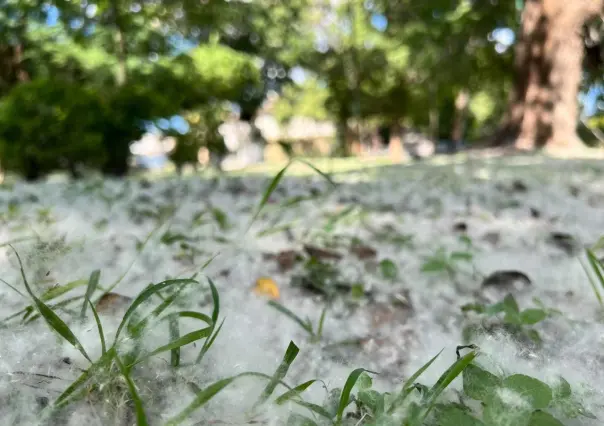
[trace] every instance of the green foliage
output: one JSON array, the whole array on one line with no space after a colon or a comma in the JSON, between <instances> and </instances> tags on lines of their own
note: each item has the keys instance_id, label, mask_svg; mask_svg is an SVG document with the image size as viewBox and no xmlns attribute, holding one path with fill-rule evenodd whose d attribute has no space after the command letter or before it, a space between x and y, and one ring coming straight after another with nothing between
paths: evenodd
<instances>
[{"instance_id":1,"label":"green foliage","mask_svg":"<svg viewBox=\"0 0 604 426\"><path fill-rule=\"evenodd\" d=\"M274 106L272 112L280 123L286 124L294 116L311 118L320 121L328 119L328 114L325 106L329 95L329 91L325 86L320 84L316 78L307 78L302 84L298 85L293 84L284 87L280 97Z\"/></svg>"},{"instance_id":2,"label":"green foliage","mask_svg":"<svg viewBox=\"0 0 604 426\"><path fill-rule=\"evenodd\" d=\"M224 109L219 106L209 104L205 106L192 111L187 112L184 116L189 127L188 131L182 134L174 130L164 131L165 135L174 137L176 140L176 145L173 151L169 154L170 158L176 165L179 169L185 164L190 163L195 164L198 160L198 155L200 148L206 147L212 155L222 156L228 152L222 136L218 130L223 121L225 113Z\"/></svg>"},{"instance_id":3,"label":"green foliage","mask_svg":"<svg viewBox=\"0 0 604 426\"><path fill-rule=\"evenodd\" d=\"M103 164L106 154L103 146L104 136L99 127L99 117L105 116L103 101L98 93L90 89L58 80L37 80L16 86L0 103L0 154L4 168L24 174L26 177L34 179L55 169L64 168L75 172L80 165L98 167Z\"/></svg>"},{"instance_id":4,"label":"green foliage","mask_svg":"<svg viewBox=\"0 0 604 426\"><path fill-rule=\"evenodd\" d=\"M510 293L500 302L488 305L478 303L474 303L465 305L461 308L463 312L474 312L486 318L500 318L501 322L485 326L486 329L501 326L508 332L517 337L525 337L536 344L541 344L541 339L539 333L532 326L541 322L558 312L554 310L546 308L542 305L537 308L520 309L514 297ZM463 333L466 341L472 341L475 337L475 333L481 329L472 324L465 327ZM502 319L499 314L504 314Z\"/></svg>"}]
</instances>

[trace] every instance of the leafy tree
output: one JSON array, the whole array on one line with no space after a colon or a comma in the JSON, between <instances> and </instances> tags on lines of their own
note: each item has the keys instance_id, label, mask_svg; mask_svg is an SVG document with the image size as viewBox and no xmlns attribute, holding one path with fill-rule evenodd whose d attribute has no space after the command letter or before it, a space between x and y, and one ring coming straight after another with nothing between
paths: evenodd
<instances>
[{"instance_id":1,"label":"leafy tree","mask_svg":"<svg viewBox=\"0 0 604 426\"><path fill-rule=\"evenodd\" d=\"M17 85L0 104L0 155L4 169L20 172L29 180L34 180L55 169L64 168L77 175L81 166L97 167L101 165L105 157L105 151L103 147L103 134L98 126L98 117L105 115L104 107L98 94L89 89L62 81L35 80Z\"/></svg>"},{"instance_id":2,"label":"leafy tree","mask_svg":"<svg viewBox=\"0 0 604 426\"><path fill-rule=\"evenodd\" d=\"M203 147L207 148L211 154L220 158L228 152L223 138L218 130L224 119L226 112L222 106L218 105L208 104L195 110L187 112L183 115L188 125L188 130L183 134L174 130L165 131L166 136L173 136L176 140L176 145L174 149L170 154L170 158L176 166L179 173L185 164L197 165L199 150Z\"/></svg>"},{"instance_id":3,"label":"leafy tree","mask_svg":"<svg viewBox=\"0 0 604 426\"><path fill-rule=\"evenodd\" d=\"M319 82L315 76L306 78L300 85L294 84L288 85L284 87L280 97L275 104L272 111L278 121L283 124L286 123L295 116L299 116L311 118L321 121L328 119L328 113L325 106L329 93L327 87Z\"/></svg>"}]
</instances>

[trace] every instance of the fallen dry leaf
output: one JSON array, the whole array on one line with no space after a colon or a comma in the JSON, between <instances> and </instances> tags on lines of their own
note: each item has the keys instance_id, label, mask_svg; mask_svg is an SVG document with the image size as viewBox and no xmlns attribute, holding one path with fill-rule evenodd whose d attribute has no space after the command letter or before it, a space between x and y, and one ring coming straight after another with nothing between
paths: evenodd
<instances>
[{"instance_id":1,"label":"fallen dry leaf","mask_svg":"<svg viewBox=\"0 0 604 426\"><path fill-rule=\"evenodd\" d=\"M363 244L355 244L350 247L350 252L356 255L360 260L364 260L373 258L377 256L377 251L371 247Z\"/></svg>"},{"instance_id":2,"label":"fallen dry leaf","mask_svg":"<svg viewBox=\"0 0 604 426\"><path fill-rule=\"evenodd\" d=\"M272 299L275 300L279 299L280 295L278 286L274 280L268 277L259 277L256 281L253 291L257 294L263 296L267 296Z\"/></svg>"},{"instance_id":3,"label":"fallen dry leaf","mask_svg":"<svg viewBox=\"0 0 604 426\"><path fill-rule=\"evenodd\" d=\"M115 293L105 293L97 303L95 307L97 312L107 314L113 314L129 305L132 301L132 298Z\"/></svg>"},{"instance_id":4,"label":"fallen dry leaf","mask_svg":"<svg viewBox=\"0 0 604 426\"><path fill-rule=\"evenodd\" d=\"M342 255L334 251L324 249L309 245L304 245L304 250L309 256L314 257L320 260L325 260L329 259L334 260L340 260L342 257Z\"/></svg>"},{"instance_id":5,"label":"fallen dry leaf","mask_svg":"<svg viewBox=\"0 0 604 426\"><path fill-rule=\"evenodd\" d=\"M272 253L264 253L262 257L266 260L274 260L277 262L280 272L285 272L292 269L295 265L297 261L301 259L301 254L294 250L285 250L276 254Z\"/></svg>"}]
</instances>

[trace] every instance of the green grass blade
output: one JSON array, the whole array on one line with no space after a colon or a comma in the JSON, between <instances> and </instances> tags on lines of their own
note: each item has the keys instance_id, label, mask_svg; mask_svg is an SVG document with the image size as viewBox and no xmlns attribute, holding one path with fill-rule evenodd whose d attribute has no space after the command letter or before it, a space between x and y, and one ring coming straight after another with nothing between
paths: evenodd
<instances>
[{"instance_id":1,"label":"green grass blade","mask_svg":"<svg viewBox=\"0 0 604 426\"><path fill-rule=\"evenodd\" d=\"M199 391L193 401L182 411L177 415L168 421L164 426L174 426L178 425L184 421L195 411L203 406L217 394L239 377L238 375L230 378L222 379Z\"/></svg>"},{"instance_id":2,"label":"green grass blade","mask_svg":"<svg viewBox=\"0 0 604 426\"><path fill-rule=\"evenodd\" d=\"M87 284L88 280L77 280L68 283L62 286L55 287L50 289L45 292L40 296L40 300L44 301L48 301L56 298L76 288Z\"/></svg>"},{"instance_id":3,"label":"green grass blade","mask_svg":"<svg viewBox=\"0 0 604 426\"><path fill-rule=\"evenodd\" d=\"M292 363L299 353L299 349L292 340L290 342L281 363L276 370L272 378L266 386L255 405L256 406L260 405L267 401L274 391L279 383L284 379Z\"/></svg>"},{"instance_id":4,"label":"green grass blade","mask_svg":"<svg viewBox=\"0 0 604 426\"><path fill-rule=\"evenodd\" d=\"M317 381L316 379L312 379L297 386L289 390L276 398L275 402L277 405L281 405L290 400L297 397L309 387Z\"/></svg>"},{"instance_id":5,"label":"green grass blade","mask_svg":"<svg viewBox=\"0 0 604 426\"><path fill-rule=\"evenodd\" d=\"M225 321L225 319L223 319L219 326L215 330L210 338L206 340L195 362L197 363L201 362L201 361L216 339L216 338L220 332L223 325Z\"/></svg>"},{"instance_id":6,"label":"green grass blade","mask_svg":"<svg viewBox=\"0 0 604 426\"><path fill-rule=\"evenodd\" d=\"M320 170L311 163L303 159L297 158L296 157L295 161L301 162L309 167L327 181L328 181L333 188L337 187L337 185L336 184L328 174Z\"/></svg>"},{"instance_id":7,"label":"green grass blade","mask_svg":"<svg viewBox=\"0 0 604 426\"><path fill-rule=\"evenodd\" d=\"M163 299L161 303L148 315L140 321L135 325L129 326L130 330L130 334L135 338L140 336L142 332L147 325L151 319L156 318L172 304L176 299L184 288L186 284L180 286L173 294L168 297L164 299L159 291L154 294L158 296Z\"/></svg>"},{"instance_id":8,"label":"green grass blade","mask_svg":"<svg viewBox=\"0 0 604 426\"><path fill-rule=\"evenodd\" d=\"M328 307L328 305L326 305L322 311L319 321L317 329L317 339L321 339L323 331L324 325L325 320Z\"/></svg>"},{"instance_id":9,"label":"green grass blade","mask_svg":"<svg viewBox=\"0 0 604 426\"><path fill-rule=\"evenodd\" d=\"M88 283L85 295L85 300L82 306L80 318L82 321L85 317L86 308L89 302L91 304L90 300L99 283L101 270L96 270L91 273Z\"/></svg>"},{"instance_id":10,"label":"green grass blade","mask_svg":"<svg viewBox=\"0 0 604 426\"><path fill-rule=\"evenodd\" d=\"M350 402L350 396L353 389L358 379L363 372L371 372L362 368L359 368L352 371L348 377L342 390L335 423L336 425L340 425L342 421L343 415L346 408Z\"/></svg>"},{"instance_id":11,"label":"green grass blade","mask_svg":"<svg viewBox=\"0 0 604 426\"><path fill-rule=\"evenodd\" d=\"M142 401L136 389L136 387L129 373L128 369L124 366L116 352L114 358L122 374L126 381L129 391L131 397L133 401L136 414L136 421L137 426L148 426L149 424L147 421L143 406Z\"/></svg>"},{"instance_id":12,"label":"green grass blade","mask_svg":"<svg viewBox=\"0 0 604 426\"><path fill-rule=\"evenodd\" d=\"M4 283L4 284L17 293L21 296L25 298L28 298L22 292L12 285L3 279L0 279L0 282Z\"/></svg>"},{"instance_id":13,"label":"green grass blade","mask_svg":"<svg viewBox=\"0 0 604 426\"><path fill-rule=\"evenodd\" d=\"M92 367L83 372L75 381L71 383L68 387L55 401L53 405L54 408L59 408L67 404L71 395L82 386L86 383L91 376L92 372Z\"/></svg>"},{"instance_id":14,"label":"green grass blade","mask_svg":"<svg viewBox=\"0 0 604 426\"><path fill-rule=\"evenodd\" d=\"M599 305L603 308L604 308L604 300L600 292L597 284L593 278L591 274L587 268L579 258L579 261L585 273L588 278L590 285L595 296L598 301ZM590 266L594 267L592 266L590 261Z\"/></svg>"},{"instance_id":15,"label":"green grass blade","mask_svg":"<svg viewBox=\"0 0 604 426\"><path fill-rule=\"evenodd\" d=\"M171 317L169 320L169 324L170 340L173 341L179 339L180 335L179 323L177 317ZM171 350L171 358L170 362L171 366L175 368L179 367L180 363L180 346Z\"/></svg>"},{"instance_id":16,"label":"green grass blade","mask_svg":"<svg viewBox=\"0 0 604 426\"><path fill-rule=\"evenodd\" d=\"M84 295L79 295L81 296L77 296L67 299L63 300L51 306L48 306L54 311L58 309L58 308L62 308L74 302L81 301L79 300L84 299ZM28 318L25 324L28 324L34 321L39 318L40 318L41 314L37 313ZM29 315L26 315L23 319L24 322ZM30 313L33 312L32 310Z\"/></svg>"},{"instance_id":17,"label":"green grass blade","mask_svg":"<svg viewBox=\"0 0 604 426\"><path fill-rule=\"evenodd\" d=\"M103 295L99 296L101 297L108 293L112 292L123 280L128 274L140 256L146 246L154 234L155 235L160 229L164 225L165 221L161 221L146 237L136 255L132 261L126 269L123 274L119 276L117 280L110 285L105 291Z\"/></svg>"},{"instance_id":18,"label":"green grass blade","mask_svg":"<svg viewBox=\"0 0 604 426\"><path fill-rule=\"evenodd\" d=\"M604 276L602 272L603 267L601 263L594 253L589 249L587 249L588 260L589 260L591 266L595 273L602 290L604 290ZM598 293L600 293L599 290Z\"/></svg>"},{"instance_id":19,"label":"green grass blade","mask_svg":"<svg viewBox=\"0 0 604 426\"><path fill-rule=\"evenodd\" d=\"M54 330L79 351L88 361L92 363L92 361L86 352L84 348L75 335L63 320L51 309L39 299L34 294L28 282L20 256L16 250L11 246L16 255L20 268L20 272L27 291L34 302L41 316L43 316L50 328Z\"/></svg>"},{"instance_id":20,"label":"green grass blade","mask_svg":"<svg viewBox=\"0 0 604 426\"><path fill-rule=\"evenodd\" d=\"M418 425L421 425L437 402L437 399L440 395L450 384L454 380L458 377L469 364L477 357L477 351L471 351L471 352L460 358L448 369L441 376L434 385L428 392L425 398L426 402L426 406L424 409Z\"/></svg>"},{"instance_id":21,"label":"green grass blade","mask_svg":"<svg viewBox=\"0 0 604 426\"><path fill-rule=\"evenodd\" d=\"M192 311L181 311L169 314L160 320L164 320L172 317L189 318L197 319L211 326L213 325L212 319L207 315L200 312Z\"/></svg>"},{"instance_id":22,"label":"green grass blade","mask_svg":"<svg viewBox=\"0 0 604 426\"><path fill-rule=\"evenodd\" d=\"M419 377L431 366L436 359L440 356L444 349L442 350L415 372L405 383L401 391L397 396L388 410L388 413L391 414L402 404L413 389L413 385L417 379Z\"/></svg>"},{"instance_id":23,"label":"green grass blade","mask_svg":"<svg viewBox=\"0 0 604 426\"><path fill-rule=\"evenodd\" d=\"M167 422L165 426L174 426L179 424L186 420L193 412L200 408L224 388L237 379L245 377L256 377L265 379L271 381L273 377L262 373L252 372L244 372L232 377L220 380L204 389L200 389L195 383L187 382L188 387L196 393L195 399L180 413ZM280 384L288 389L292 388L285 383L281 381Z\"/></svg>"},{"instance_id":24,"label":"green grass blade","mask_svg":"<svg viewBox=\"0 0 604 426\"><path fill-rule=\"evenodd\" d=\"M291 166L292 162L290 161L278 172L272 180L269 185L264 192L260 202L252 218L249 223L245 233L247 233L260 214L263 209L267 203L270 197L275 190L279 184L288 168Z\"/></svg>"},{"instance_id":25,"label":"green grass blade","mask_svg":"<svg viewBox=\"0 0 604 426\"><path fill-rule=\"evenodd\" d=\"M106 343L104 333L100 319L96 310L94 306L88 297L87 296L86 300L90 306L96 323L101 343L102 352L103 356L106 352Z\"/></svg>"},{"instance_id":26,"label":"green grass blade","mask_svg":"<svg viewBox=\"0 0 604 426\"><path fill-rule=\"evenodd\" d=\"M313 337L314 333L311 326L290 310L276 301L272 300L268 302L268 305L276 309L297 323L306 331Z\"/></svg>"},{"instance_id":27,"label":"green grass blade","mask_svg":"<svg viewBox=\"0 0 604 426\"><path fill-rule=\"evenodd\" d=\"M317 414L327 419L332 420L332 414L327 410L323 407L319 405L311 403L301 400L293 399L292 402L305 408L306 408L312 412Z\"/></svg>"},{"instance_id":28,"label":"green grass blade","mask_svg":"<svg viewBox=\"0 0 604 426\"><path fill-rule=\"evenodd\" d=\"M117 342L120 334L125 325L126 325L136 309L156 293L171 286L178 285L199 283L197 281L189 279L174 279L172 280L167 280L157 284L150 286L140 293L131 304L124 315L120 324L116 332L115 342Z\"/></svg>"},{"instance_id":29,"label":"green grass blade","mask_svg":"<svg viewBox=\"0 0 604 426\"><path fill-rule=\"evenodd\" d=\"M210 286L213 304L213 308L212 317L213 325L217 323L220 310L220 301L219 294L215 285L213 281L209 278L208 277L209 286Z\"/></svg>"},{"instance_id":30,"label":"green grass blade","mask_svg":"<svg viewBox=\"0 0 604 426\"><path fill-rule=\"evenodd\" d=\"M186 334L156 349L137 360L127 367L130 367L137 364L147 359L160 353L173 350L207 337L211 335L211 327L206 327L206 328L197 330Z\"/></svg>"},{"instance_id":31,"label":"green grass blade","mask_svg":"<svg viewBox=\"0 0 604 426\"><path fill-rule=\"evenodd\" d=\"M56 409L67 404L70 398L78 388L85 384L95 371L104 368L108 368L114 356L115 348L111 348L90 367L81 374L55 401L53 405Z\"/></svg>"}]
</instances>

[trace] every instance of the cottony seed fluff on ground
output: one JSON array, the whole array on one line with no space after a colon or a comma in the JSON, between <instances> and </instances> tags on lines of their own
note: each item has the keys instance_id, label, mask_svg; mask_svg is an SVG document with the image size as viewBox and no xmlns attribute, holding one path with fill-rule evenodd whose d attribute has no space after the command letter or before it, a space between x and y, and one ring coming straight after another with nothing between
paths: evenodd
<instances>
[{"instance_id":1,"label":"cottony seed fluff on ground","mask_svg":"<svg viewBox=\"0 0 604 426\"><path fill-rule=\"evenodd\" d=\"M149 424L166 424L193 401L196 392L218 381L250 370L273 376L291 340L301 349L283 380L292 386L318 378L303 394L305 401L322 405L328 390L342 387L351 371L360 367L373 371L373 389L398 393L407 378L444 348L442 354L416 381L430 387L456 359L455 346L472 342L480 348L479 364L493 373L526 375L551 384L561 375L581 398L584 408L598 418L556 416L566 425L597 425L604 421L604 340L603 313L586 274L585 248L593 246L604 231L604 164L509 158L443 165L427 164L360 171L333 176L336 188L318 174L301 177L284 175L249 228L272 178L238 177L111 181L91 180L73 183L18 184L0 189L2 227L0 231L2 284L0 288L0 425L36 425L56 400L90 365L80 350L53 331L35 310L8 318L33 303L21 275L18 253L31 291L66 323L94 363L103 355L98 328L89 305L81 322L82 298L56 308L57 302L84 295L92 272L100 270L98 287L90 298L97 307L108 349L127 307L149 285L176 278L194 278L198 283L187 284L161 316L184 310L212 316L211 278L220 296L221 331L199 364L194 364L205 340L181 346L179 374L173 374L174 351L166 350L132 367L129 373ZM141 424L128 382L116 363L99 369L78 398L45 424ZM244 425L268 380L251 376L237 379L185 419L182 424L212 424L213 420ZM549 316L522 329L529 332L510 334L494 325L489 333L479 333L463 340L470 324L501 324L503 315L487 318L461 306L501 302L510 293L521 310L542 307ZM131 351L148 353L174 339L169 323L152 315L138 340L127 327L121 332L118 353L126 369ZM263 424L285 424L292 411L313 418L306 408L289 403L262 405L252 417ZM529 280L488 281L496 284L481 286L486 277L498 271L518 271ZM156 294L139 307L131 323L142 320L163 301ZM206 326L199 318L179 317L180 337ZM523 395L502 387L491 396L524 407ZM278 290L257 290L258 278L271 279ZM302 319L302 325L278 309L281 305ZM113 294L97 305L104 288ZM459 377L449 389L463 389ZM455 399L455 393L445 393L442 400ZM286 391L279 385L272 399ZM160 293L164 300L175 287ZM64 285L74 287L60 295Z\"/></svg>"}]
</instances>

